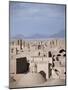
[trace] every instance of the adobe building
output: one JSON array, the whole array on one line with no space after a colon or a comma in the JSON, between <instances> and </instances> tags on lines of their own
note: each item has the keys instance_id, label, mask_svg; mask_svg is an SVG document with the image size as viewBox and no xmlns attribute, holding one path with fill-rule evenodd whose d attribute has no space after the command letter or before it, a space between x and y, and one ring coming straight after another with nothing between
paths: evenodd
<instances>
[{"instance_id":1,"label":"adobe building","mask_svg":"<svg viewBox=\"0 0 68 90\"><path fill-rule=\"evenodd\" d=\"M46 80L53 78L57 79L57 78L61 79L65 79L65 55L63 54L66 54L65 49L65 40L61 39L57 40L59 39L52 39L48 40L11 40L10 45L10 79L12 76L14 80L15 79L18 83L18 80L23 78L22 75L25 74L25 75L29 73L32 74L30 73L34 74L32 75L40 73L44 78ZM59 51L62 50L63 48L63 52L60 53ZM59 54L61 55L58 55Z\"/></svg>"}]
</instances>

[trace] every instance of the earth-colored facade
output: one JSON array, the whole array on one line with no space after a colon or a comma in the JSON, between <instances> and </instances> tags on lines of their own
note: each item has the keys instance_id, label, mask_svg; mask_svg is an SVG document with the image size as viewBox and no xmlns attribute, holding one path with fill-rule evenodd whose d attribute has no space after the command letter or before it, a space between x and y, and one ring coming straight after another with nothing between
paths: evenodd
<instances>
[{"instance_id":1,"label":"earth-colored facade","mask_svg":"<svg viewBox=\"0 0 68 90\"><path fill-rule=\"evenodd\" d=\"M65 67L66 57L65 42L65 40L63 39L55 39L39 40L30 40L22 39L24 40L20 39L17 39L13 40L9 40L11 41L10 44L10 75L9 73L10 77L10 88L22 87L26 87L39 86L39 85L42 86L47 86L52 84L48 84L45 84L50 80L63 80L63 84L61 82L59 85L64 85L65 85L66 71L65 69L66 65ZM21 63L20 61L18 65L17 63L17 59L21 60L19 59L22 58L22 62L23 62L23 58L26 58L26 60L29 65L29 67L26 73L21 72L23 70L19 69L20 70L21 70L19 73L17 69L18 68L24 68L22 67L24 64L21 65ZM58 85L58 84L56 81L54 84L53 82L53 85ZM29 85L29 79L31 83ZM24 77L25 79L22 78Z\"/></svg>"}]
</instances>

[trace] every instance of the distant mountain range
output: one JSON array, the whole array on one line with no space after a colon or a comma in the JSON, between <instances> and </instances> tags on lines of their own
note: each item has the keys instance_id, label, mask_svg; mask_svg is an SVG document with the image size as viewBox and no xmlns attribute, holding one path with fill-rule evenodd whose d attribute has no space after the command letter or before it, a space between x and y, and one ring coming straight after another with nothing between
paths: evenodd
<instances>
[{"instance_id":1,"label":"distant mountain range","mask_svg":"<svg viewBox=\"0 0 68 90\"><path fill-rule=\"evenodd\" d=\"M16 39L40 39L53 38L64 38L65 37L65 33L64 30L61 30L61 31L50 36L39 34L35 34L31 36L27 37L26 37L23 35L17 35L11 38Z\"/></svg>"},{"instance_id":2,"label":"distant mountain range","mask_svg":"<svg viewBox=\"0 0 68 90\"><path fill-rule=\"evenodd\" d=\"M65 36L65 32L66 31L62 30L61 31L50 36L52 38L64 38Z\"/></svg>"}]
</instances>

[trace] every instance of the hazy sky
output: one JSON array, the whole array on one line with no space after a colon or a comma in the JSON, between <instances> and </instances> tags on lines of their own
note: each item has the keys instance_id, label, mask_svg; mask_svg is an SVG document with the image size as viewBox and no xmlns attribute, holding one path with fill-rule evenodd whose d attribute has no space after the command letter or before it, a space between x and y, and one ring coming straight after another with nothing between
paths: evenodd
<instances>
[{"instance_id":1,"label":"hazy sky","mask_svg":"<svg viewBox=\"0 0 68 90\"><path fill-rule=\"evenodd\" d=\"M45 4L29 3L24 3L14 2L10 2L10 32L11 34L9 35L14 36L21 34L25 36L30 36L34 34L38 34L49 35L56 33L62 30L65 30L65 6L63 5L59 5Z\"/></svg>"}]
</instances>

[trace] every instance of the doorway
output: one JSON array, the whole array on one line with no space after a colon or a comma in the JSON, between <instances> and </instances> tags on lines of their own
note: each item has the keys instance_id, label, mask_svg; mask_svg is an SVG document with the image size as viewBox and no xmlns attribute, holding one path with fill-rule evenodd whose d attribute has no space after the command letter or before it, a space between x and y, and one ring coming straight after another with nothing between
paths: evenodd
<instances>
[{"instance_id":1,"label":"doorway","mask_svg":"<svg viewBox=\"0 0 68 90\"><path fill-rule=\"evenodd\" d=\"M27 73L29 70L29 63L27 62L27 58L25 57L21 58L17 58L16 61L16 73L19 74Z\"/></svg>"}]
</instances>

